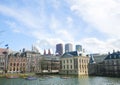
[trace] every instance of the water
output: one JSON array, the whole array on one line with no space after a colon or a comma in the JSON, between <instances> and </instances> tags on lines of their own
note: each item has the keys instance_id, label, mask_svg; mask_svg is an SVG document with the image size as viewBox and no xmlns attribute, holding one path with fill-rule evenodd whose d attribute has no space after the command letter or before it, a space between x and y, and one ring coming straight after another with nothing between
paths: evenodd
<instances>
[{"instance_id":1,"label":"water","mask_svg":"<svg viewBox=\"0 0 120 85\"><path fill-rule=\"evenodd\" d=\"M0 78L0 85L120 85L120 78L105 77L95 77L81 76L69 76L69 78L65 79L61 78L61 76L57 75L53 76L55 77L38 77L38 78L37 80L33 80L29 81L31 80L26 80L22 78L14 79Z\"/></svg>"}]
</instances>

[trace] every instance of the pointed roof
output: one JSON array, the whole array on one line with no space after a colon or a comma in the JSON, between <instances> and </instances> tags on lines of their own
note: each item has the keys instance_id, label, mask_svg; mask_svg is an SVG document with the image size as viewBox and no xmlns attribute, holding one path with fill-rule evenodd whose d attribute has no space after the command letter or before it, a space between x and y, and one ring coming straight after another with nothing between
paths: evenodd
<instances>
[{"instance_id":1,"label":"pointed roof","mask_svg":"<svg viewBox=\"0 0 120 85\"><path fill-rule=\"evenodd\" d=\"M89 63L91 64L96 63L93 57L93 55L90 55L90 58Z\"/></svg>"},{"instance_id":2,"label":"pointed roof","mask_svg":"<svg viewBox=\"0 0 120 85\"><path fill-rule=\"evenodd\" d=\"M44 55L46 55L46 50L44 48Z\"/></svg>"},{"instance_id":3,"label":"pointed roof","mask_svg":"<svg viewBox=\"0 0 120 85\"><path fill-rule=\"evenodd\" d=\"M51 52L49 48L48 51L48 55L51 55Z\"/></svg>"}]
</instances>

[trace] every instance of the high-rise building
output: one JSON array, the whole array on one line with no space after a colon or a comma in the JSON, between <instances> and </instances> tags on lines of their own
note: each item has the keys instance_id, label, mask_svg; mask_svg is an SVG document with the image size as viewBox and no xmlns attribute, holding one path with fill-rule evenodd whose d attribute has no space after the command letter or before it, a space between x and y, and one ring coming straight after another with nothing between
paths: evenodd
<instances>
[{"instance_id":1,"label":"high-rise building","mask_svg":"<svg viewBox=\"0 0 120 85\"><path fill-rule=\"evenodd\" d=\"M66 45L65 43L65 52L69 52L73 51L73 45L71 43L67 43Z\"/></svg>"},{"instance_id":2,"label":"high-rise building","mask_svg":"<svg viewBox=\"0 0 120 85\"><path fill-rule=\"evenodd\" d=\"M82 45L76 45L76 51L81 52L82 52Z\"/></svg>"},{"instance_id":3,"label":"high-rise building","mask_svg":"<svg viewBox=\"0 0 120 85\"><path fill-rule=\"evenodd\" d=\"M61 55L63 54L63 44L57 44L56 47L56 54Z\"/></svg>"}]
</instances>

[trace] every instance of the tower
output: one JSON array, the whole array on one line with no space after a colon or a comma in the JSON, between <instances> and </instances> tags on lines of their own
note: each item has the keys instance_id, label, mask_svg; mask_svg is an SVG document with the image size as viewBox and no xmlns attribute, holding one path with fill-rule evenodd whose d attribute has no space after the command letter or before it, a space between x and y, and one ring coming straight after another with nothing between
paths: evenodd
<instances>
[{"instance_id":1,"label":"tower","mask_svg":"<svg viewBox=\"0 0 120 85\"><path fill-rule=\"evenodd\" d=\"M61 55L63 54L63 44L57 44L56 47L56 54Z\"/></svg>"},{"instance_id":2,"label":"tower","mask_svg":"<svg viewBox=\"0 0 120 85\"><path fill-rule=\"evenodd\" d=\"M48 55L51 55L51 52L49 48L48 51Z\"/></svg>"},{"instance_id":3,"label":"tower","mask_svg":"<svg viewBox=\"0 0 120 85\"><path fill-rule=\"evenodd\" d=\"M46 50L44 50L44 55L46 55Z\"/></svg>"},{"instance_id":4,"label":"tower","mask_svg":"<svg viewBox=\"0 0 120 85\"><path fill-rule=\"evenodd\" d=\"M76 51L81 52L82 52L82 45L76 45Z\"/></svg>"},{"instance_id":5,"label":"tower","mask_svg":"<svg viewBox=\"0 0 120 85\"><path fill-rule=\"evenodd\" d=\"M73 45L71 43L67 43L66 45L65 43L65 52L69 52L73 51Z\"/></svg>"}]
</instances>

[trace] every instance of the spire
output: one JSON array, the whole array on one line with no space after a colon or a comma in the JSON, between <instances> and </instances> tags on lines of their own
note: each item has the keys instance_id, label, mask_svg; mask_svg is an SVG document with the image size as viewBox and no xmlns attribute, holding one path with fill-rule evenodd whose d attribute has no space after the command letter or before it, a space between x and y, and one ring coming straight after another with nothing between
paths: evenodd
<instances>
[{"instance_id":1,"label":"spire","mask_svg":"<svg viewBox=\"0 0 120 85\"><path fill-rule=\"evenodd\" d=\"M91 64L96 63L94 60L94 58L92 54L90 55L90 59L89 63Z\"/></svg>"},{"instance_id":2,"label":"spire","mask_svg":"<svg viewBox=\"0 0 120 85\"><path fill-rule=\"evenodd\" d=\"M44 55L46 55L46 50L44 48Z\"/></svg>"},{"instance_id":3,"label":"spire","mask_svg":"<svg viewBox=\"0 0 120 85\"><path fill-rule=\"evenodd\" d=\"M49 48L48 51L48 55L51 55L51 52Z\"/></svg>"}]
</instances>

